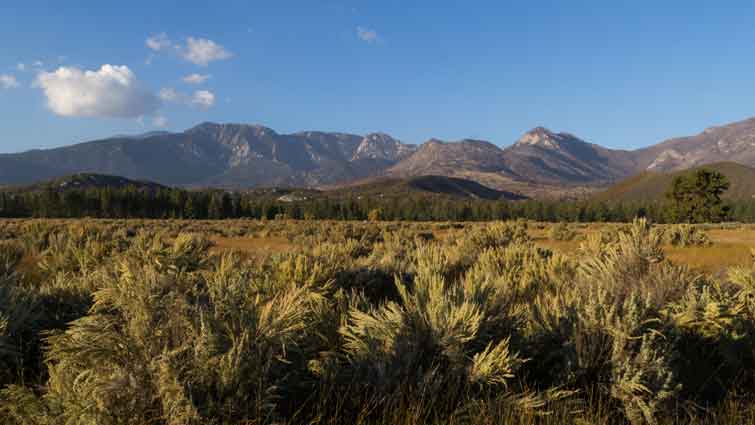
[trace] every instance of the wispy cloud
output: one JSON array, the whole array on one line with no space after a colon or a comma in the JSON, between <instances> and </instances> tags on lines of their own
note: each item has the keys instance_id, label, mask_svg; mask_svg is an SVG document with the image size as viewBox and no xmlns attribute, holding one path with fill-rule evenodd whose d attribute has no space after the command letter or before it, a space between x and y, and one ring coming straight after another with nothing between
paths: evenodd
<instances>
[{"instance_id":1,"label":"wispy cloud","mask_svg":"<svg viewBox=\"0 0 755 425\"><path fill-rule=\"evenodd\" d=\"M203 109L209 109L210 107L214 106L216 98L213 92L206 90L198 90L191 94L180 92L172 88L162 88L159 94L160 99L166 102L186 105Z\"/></svg>"},{"instance_id":2,"label":"wispy cloud","mask_svg":"<svg viewBox=\"0 0 755 425\"><path fill-rule=\"evenodd\" d=\"M84 70L74 67L61 67L52 72L40 72L35 82L35 87L41 88L47 98L47 105L54 114L66 117L108 117L131 118L149 114L158 109L161 103L160 99L142 85L131 70L126 66L117 66L105 64L98 70Z\"/></svg>"},{"instance_id":3,"label":"wispy cloud","mask_svg":"<svg viewBox=\"0 0 755 425\"><path fill-rule=\"evenodd\" d=\"M8 89L15 88L19 87L19 84L15 76L6 74L0 74L0 88L4 89Z\"/></svg>"},{"instance_id":4,"label":"wispy cloud","mask_svg":"<svg viewBox=\"0 0 755 425\"><path fill-rule=\"evenodd\" d=\"M232 57L233 54L220 45L208 39L188 37L186 41L186 46L183 50L183 58L199 66L207 66L210 62L228 59Z\"/></svg>"},{"instance_id":5,"label":"wispy cloud","mask_svg":"<svg viewBox=\"0 0 755 425\"><path fill-rule=\"evenodd\" d=\"M148 37L145 42L145 43L148 48L156 52L162 51L170 48L174 46L172 42L168 37L166 33L161 33Z\"/></svg>"},{"instance_id":6,"label":"wispy cloud","mask_svg":"<svg viewBox=\"0 0 755 425\"><path fill-rule=\"evenodd\" d=\"M160 90L159 95L160 99L167 102L178 102L182 98L182 94L172 88L164 88Z\"/></svg>"},{"instance_id":7,"label":"wispy cloud","mask_svg":"<svg viewBox=\"0 0 755 425\"><path fill-rule=\"evenodd\" d=\"M215 104L215 96L212 92L205 90L199 90L194 93L191 100L191 104L203 109L208 109Z\"/></svg>"},{"instance_id":8,"label":"wispy cloud","mask_svg":"<svg viewBox=\"0 0 755 425\"><path fill-rule=\"evenodd\" d=\"M182 79L185 83L190 84L202 84L212 77L211 76L207 74L205 75L194 73L183 77L183 79Z\"/></svg>"},{"instance_id":9,"label":"wispy cloud","mask_svg":"<svg viewBox=\"0 0 755 425\"><path fill-rule=\"evenodd\" d=\"M359 26L356 29L357 37L361 40L369 44L373 44L377 43L380 39L378 34L376 30L365 27Z\"/></svg>"},{"instance_id":10,"label":"wispy cloud","mask_svg":"<svg viewBox=\"0 0 755 425\"><path fill-rule=\"evenodd\" d=\"M161 33L148 37L145 42L146 46L153 52L147 59L147 63L150 64L154 54L166 51L173 52L185 60L199 66L206 66L213 62L231 58L234 55L224 47L212 40L203 38L191 37L187 37L185 44L178 42L173 42L166 33Z\"/></svg>"}]
</instances>

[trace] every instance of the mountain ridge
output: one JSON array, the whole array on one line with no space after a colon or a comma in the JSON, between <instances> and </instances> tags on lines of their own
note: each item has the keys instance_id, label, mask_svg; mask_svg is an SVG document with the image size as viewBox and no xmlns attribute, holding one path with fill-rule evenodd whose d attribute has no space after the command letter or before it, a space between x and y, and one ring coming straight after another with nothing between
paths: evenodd
<instances>
[{"instance_id":1,"label":"mountain ridge","mask_svg":"<svg viewBox=\"0 0 755 425\"><path fill-rule=\"evenodd\" d=\"M50 149L0 155L0 185L21 184L77 173L98 173L185 187L249 188L254 187L296 187L315 188L341 186L377 178L407 178L426 175L435 175L473 180L491 188L541 197L550 193L569 196L605 187L647 170L666 172L679 170L714 162L732 161L755 167L755 117L738 122L709 128L697 135L672 139L636 150L611 149L584 140L570 133L554 132L544 127L536 127L525 133L512 145L502 148L486 140L467 139L451 142L433 138L419 145L405 143L383 132L360 135L340 132L304 131L284 135L261 124L249 124L204 122L179 133L154 132L133 136L119 136Z\"/></svg>"}]
</instances>

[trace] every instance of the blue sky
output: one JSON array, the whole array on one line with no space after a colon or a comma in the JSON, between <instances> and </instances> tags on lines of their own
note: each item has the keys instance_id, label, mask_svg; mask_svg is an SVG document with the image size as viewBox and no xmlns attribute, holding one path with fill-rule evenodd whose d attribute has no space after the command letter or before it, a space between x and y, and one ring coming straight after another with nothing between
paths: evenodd
<instances>
[{"instance_id":1,"label":"blue sky","mask_svg":"<svg viewBox=\"0 0 755 425\"><path fill-rule=\"evenodd\" d=\"M78 2L4 0L0 8L0 153L57 146L118 134L161 130L179 131L203 121L261 123L282 132L316 129L364 133L381 130L412 144L434 137L444 139L481 138L506 147L534 125L571 132L589 141L616 148L637 148L669 137L694 134L707 127L755 116L755 6L754 2L652 1L615 2L597 1L298 1L240 1L200 2L182 1ZM196 73L191 84L182 80Z\"/></svg>"}]
</instances>

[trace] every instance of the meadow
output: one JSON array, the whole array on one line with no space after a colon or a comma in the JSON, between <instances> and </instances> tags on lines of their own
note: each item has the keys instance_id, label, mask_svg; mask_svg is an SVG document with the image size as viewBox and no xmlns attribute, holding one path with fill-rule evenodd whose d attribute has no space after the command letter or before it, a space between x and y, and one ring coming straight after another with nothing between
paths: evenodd
<instances>
[{"instance_id":1,"label":"meadow","mask_svg":"<svg viewBox=\"0 0 755 425\"><path fill-rule=\"evenodd\" d=\"M642 219L628 224L555 224L521 221L478 223L434 222L362 222L263 220L4 220L0 221L0 424L602 424L755 424L755 226L732 223L711 225L653 225Z\"/></svg>"}]
</instances>

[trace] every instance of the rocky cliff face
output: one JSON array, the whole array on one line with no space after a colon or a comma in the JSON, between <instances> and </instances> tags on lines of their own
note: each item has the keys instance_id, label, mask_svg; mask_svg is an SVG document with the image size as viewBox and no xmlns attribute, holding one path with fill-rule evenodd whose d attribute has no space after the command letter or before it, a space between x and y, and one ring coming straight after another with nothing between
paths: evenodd
<instances>
[{"instance_id":1,"label":"rocky cliff face","mask_svg":"<svg viewBox=\"0 0 755 425\"><path fill-rule=\"evenodd\" d=\"M416 151L416 146L404 144L388 135L383 133L373 133L364 137L360 142L351 158L352 161L367 159L397 162L404 159L412 154Z\"/></svg>"}]
</instances>

